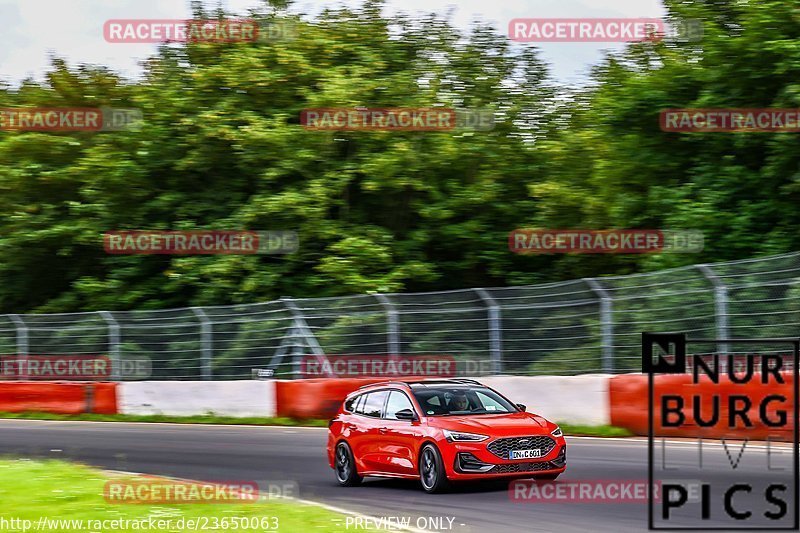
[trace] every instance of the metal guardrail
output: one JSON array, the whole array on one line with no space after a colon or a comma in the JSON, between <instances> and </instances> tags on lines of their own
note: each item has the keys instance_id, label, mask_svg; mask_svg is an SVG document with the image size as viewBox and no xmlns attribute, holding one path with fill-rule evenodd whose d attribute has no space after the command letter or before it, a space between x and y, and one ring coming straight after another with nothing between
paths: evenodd
<instances>
[{"instance_id":1,"label":"metal guardrail","mask_svg":"<svg viewBox=\"0 0 800 533\"><path fill-rule=\"evenodd\" d=\"M642 331L684 331L693 335L720 338L798 336L800 321L800 252L749 260L690 266L636 275L593 278L529 286L475 289L409 294L378 294L306 299L285 298L267 303L146 311L142 310L30 315L0 315L0 356L22 359L30 355L103 354L116 363L145 358L150 361L153 379L251 379L254 369L269 369L275 377L299 377L302 357L324 358L328 355L366 354L399 357L414 355L453 355L461 375L504 374L532 375L638 371L639 367L639 337Z\"/></svg>"}]
</instances>

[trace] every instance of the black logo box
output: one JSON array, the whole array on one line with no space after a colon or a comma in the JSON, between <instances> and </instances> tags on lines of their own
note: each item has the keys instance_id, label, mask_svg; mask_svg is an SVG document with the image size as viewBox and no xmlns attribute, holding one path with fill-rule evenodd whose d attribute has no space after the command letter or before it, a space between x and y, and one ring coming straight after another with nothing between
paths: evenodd
<instances>
[{"instance_id":1,"label":"black logo box","mask_svg":"<svg viewBox=\"0 0 800 533\"><path fill-rule=\"evenodd\" d=\"M751 338L719 339L688 339L685 333L653 333L643 332L642 337L642 372L648 374L648 530L655 531L796 531L800 528L800 407L797 402L800 398L800 338L769 338L755 339ZM653 514L654 498L654 374L686 374L688 347L690 343L697 344L729 345L734 344L768 344L785 347L791 346L793 357L792 367L793 379L793 486L794 490L793 499L794 515L793 526L761 527L656 527ZM671 360L661 357L654 363L654 347L660 348L663 353L672 355Z\"/></svg>"}]
</instances>

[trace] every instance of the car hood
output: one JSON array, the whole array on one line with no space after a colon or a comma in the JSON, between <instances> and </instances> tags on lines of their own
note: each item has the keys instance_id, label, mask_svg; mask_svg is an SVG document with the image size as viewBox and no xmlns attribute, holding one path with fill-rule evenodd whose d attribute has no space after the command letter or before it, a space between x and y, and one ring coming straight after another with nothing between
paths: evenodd
<instances>
[{"instance_id":1,"label":"car hood","mask_svg":"<svg viewBox=\"0 0 800 533\"><path fill-rule=\"evenodd\" d=\"M554 425L542 417L531 413L522 412L493 415L472 415L433 417L428 417L428 424L435 427L457 431L485 433L489 431L492 436L507 436L533 434L549 434Z\"/></svg>"}]
</instances>

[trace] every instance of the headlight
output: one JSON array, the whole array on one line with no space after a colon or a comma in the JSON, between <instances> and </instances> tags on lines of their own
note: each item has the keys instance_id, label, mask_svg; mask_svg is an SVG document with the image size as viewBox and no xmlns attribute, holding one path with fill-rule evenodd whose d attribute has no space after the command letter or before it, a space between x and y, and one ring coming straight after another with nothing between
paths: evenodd
<instances>
[{"instance_id":1,"label":"headlight","mask_svg":"<svg viewBox=\"0 0 800 533\"><path fill-rule=\"evenodd\" d=\"M562 437L563 435L563 433L561 429L557 426L551 433L552 436L557 437Z\"/></svg>"},{"instance_id":2,"label":"headlight","mask_svg":"<svg viewBox=\"0 0 800 533\"><path fill-rule=\"evenodd\" d=\"M489 438L489 437L485 435L453 431L444 429L443 431L447 441L452 442L480 442Z\"/></svg>"}]
</instances>

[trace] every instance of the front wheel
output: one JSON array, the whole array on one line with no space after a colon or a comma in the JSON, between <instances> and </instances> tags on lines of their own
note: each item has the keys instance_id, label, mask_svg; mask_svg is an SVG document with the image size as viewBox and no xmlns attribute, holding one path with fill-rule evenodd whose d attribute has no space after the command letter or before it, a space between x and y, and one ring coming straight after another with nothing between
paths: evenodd
<instances>
[{"instance_id":1,"label":"front wheel","mask_svg":"<svg viewBox=\"0 0 800 533\"><path fill-rule=\"evenodd\" d=\"M420 480L423 490L429 493L437 493L446 492L449 487L449 483L447 479L443 461L440 453L436 447L432 444L426 444L422 449L420 454L419 467Z\"/></svg>"},{"instance_id":2,"label":"front wheel","mask_svg":"<svg viewBox=\"0 0 800 533\"><path fill-rule=\"evenodd\" d=\"M354 457L350 448L346 442L341 442L336 446L335 459L335 468L337 480L340 486L355 486L360 484L363 478L357 474Z\"/></svg>"}]
</instances>

